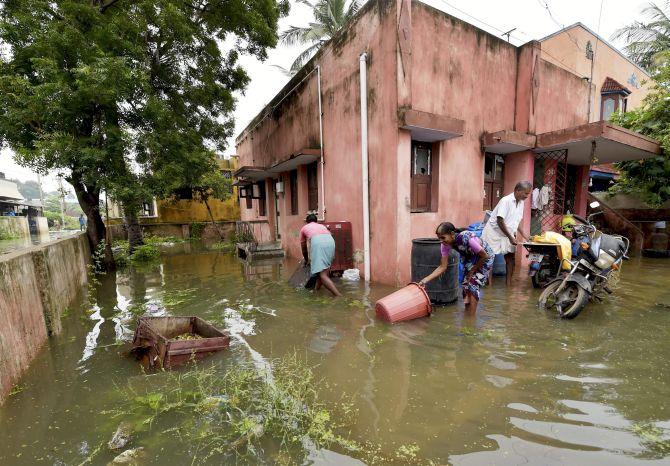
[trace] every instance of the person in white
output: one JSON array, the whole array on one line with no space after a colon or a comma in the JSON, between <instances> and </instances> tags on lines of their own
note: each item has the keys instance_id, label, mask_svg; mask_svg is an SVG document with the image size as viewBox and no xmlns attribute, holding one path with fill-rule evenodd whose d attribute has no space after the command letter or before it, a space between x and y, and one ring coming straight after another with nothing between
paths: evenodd
<instances>
[{"instance_id":1,"label":"person in white","mask_svg":"<svg viewBox=\"0 0 670 466\"><path fill-rule=\"evenodd\" d=\"M510 286L515 267L515 255L517 243L516 238L517 233L524 239L528 238L521 229L521 222L524 212L524 202L530 195L533 185L527 181L517 183L513 192L503 197L492 212L482 234L482 240L489 244L494 253L504 255L506 266L506 283Z\"/></svg>"}]
</instances>

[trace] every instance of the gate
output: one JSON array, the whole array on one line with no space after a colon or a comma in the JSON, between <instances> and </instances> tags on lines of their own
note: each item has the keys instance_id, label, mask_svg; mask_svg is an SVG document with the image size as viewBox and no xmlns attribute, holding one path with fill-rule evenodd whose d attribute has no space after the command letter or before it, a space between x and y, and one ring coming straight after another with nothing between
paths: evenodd
<instances>
[{"instance_id":1,"label":"gate","mask_svg":"<svg viewBox=\"0 0 670 466\"><path fill-rule=\"evenodd\" d=\"M560 221L565 212L565 203L568 167L567 158L568 153L567 149L536 153L535 160L533 185L548 196L548 203L539 209L532 210L531 229L531 234L539 234L543 231L560 231Z\"/></svg>"}]
</instances>

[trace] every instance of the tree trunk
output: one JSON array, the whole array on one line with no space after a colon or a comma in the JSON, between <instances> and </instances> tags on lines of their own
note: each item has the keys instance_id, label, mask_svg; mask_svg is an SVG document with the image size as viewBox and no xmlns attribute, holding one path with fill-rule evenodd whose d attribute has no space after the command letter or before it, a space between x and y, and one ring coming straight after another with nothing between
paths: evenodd
<instances>
[{"instance_id":1,"label":"tree trunk","mask_svg":"<svg viewBox=\"0 0 670 466\"><path fill-rule=\"evenodd\" d=\"M226 239L224 235L219 228L215 221L210 207L206 198L203 199L204 202L210 217L212 224L217 232L219 236L222 241Z\"/></svg>"},{"instance_id":2,"label":"tree trunk","mask_svg":"<svg viewBox=\"0 0 670 466\"><path fill-rule=\"evenodd\" d=\"M138 220L137 213L131 208L126 208L124 205L124 219L127 231L129 244L129 254L132 254L137 247L144 244L142 230Z\"/></svg>"},{"instance_id":3,"label":"tree trunk","mask_svg":"<svg viewBox=\"0 0 670 466\"><path fill-rule=\"evenodd\" d=\"M68 180L73 186L80 205L87 218L87 234L92 254L96 254L100 245L106 238L106 228L101 215L99 206L100 202L100 194L99 189L91 186L87 186L73 175ZM108 241L105 245L104 254L100 263L102 271L109 271L114 270L115 265L111 249L111 245Z\"/></svg>"}]
</instances>

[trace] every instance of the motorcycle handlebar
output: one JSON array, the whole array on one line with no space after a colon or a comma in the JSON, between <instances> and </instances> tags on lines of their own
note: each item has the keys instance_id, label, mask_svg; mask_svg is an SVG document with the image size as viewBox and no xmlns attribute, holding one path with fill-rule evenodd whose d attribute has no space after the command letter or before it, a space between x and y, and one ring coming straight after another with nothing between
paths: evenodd
<instances>
[{"instance_id":1,"label":"motorcycle handlebar","mask_svg":"<svg viewBox=\"0 0 670 466\"><path fill-rule=\"evenodd\" d=\"M573 218L574 218L582 223L586 225L588 225L591 223L586 219L576 214L572 214Z\"/></svg>"}]
</instances>

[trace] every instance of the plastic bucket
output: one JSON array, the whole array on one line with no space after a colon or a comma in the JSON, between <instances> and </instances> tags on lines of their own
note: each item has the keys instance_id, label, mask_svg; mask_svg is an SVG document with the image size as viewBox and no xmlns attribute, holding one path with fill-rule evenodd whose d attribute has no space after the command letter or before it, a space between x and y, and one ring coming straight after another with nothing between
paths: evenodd
<instances>
[{"instance_id":1,"label":"plastic bucket","mask_svg":"<svg viewBox=\"0 0 670 466\"><path fill-rule=\"evenodd\" d=\"M376 314L381 319L393 323L410 320L427 316L432 312L430 301L427 293L421 286L416 283L410 283L409 285L377 301L375 307Z\"/></svg>"}]
</instances>

